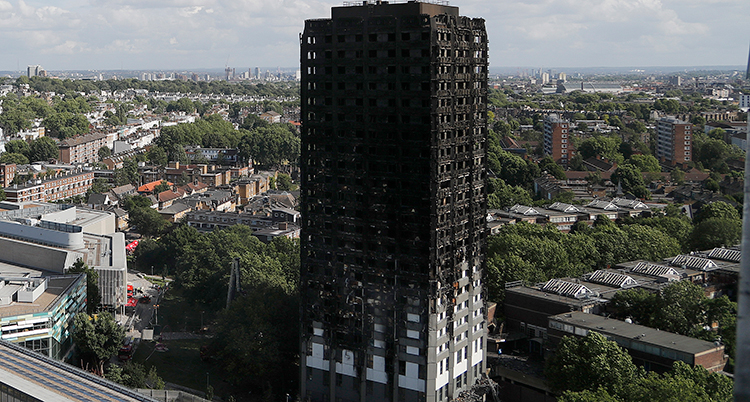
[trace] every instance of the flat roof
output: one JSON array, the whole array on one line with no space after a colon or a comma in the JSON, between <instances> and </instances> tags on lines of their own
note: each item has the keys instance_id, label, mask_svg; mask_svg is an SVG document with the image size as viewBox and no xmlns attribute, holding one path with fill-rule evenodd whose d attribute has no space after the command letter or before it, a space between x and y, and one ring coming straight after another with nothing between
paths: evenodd
<instances>
[{"instance_id":1,"label":"flat roof","mask_svg":"<svg viewBox=\"0 0 750 402\"><path fill-rule=\"evenodd\" d=\"M334 7L331 9L332 19L358 17L368 18L381 16L392 17L404 15L426 15L433 16L443 14L447 14L453 16L458 16L458 7L446 5L427 2L422 2L412 1L395 3L397 2L379 1L375 2L363 1L353 1L342 7Z\"/></svg>"},{"instance_id":2,"label":"flat roof","mask_svg":"<svg viewBox=\"0 0 750 402\"><path fill-rule=\"evenodd\" d=\"M636 324L630 324L623 321L592 314L575 311L576 312L565 313L549 317L549 320L561 322L583 328L603 334L637 341L644 344L654 345L664 348L697 355L724 348L724 345L716 346L714 343L653 328Z\"/></svg>"},{"instance_id":3,"label":"flat roof","mask_svg":"<svg viewBox=\"0 0 750 402\"><path fill-rule=\"evenodd\" d=\"M46 357L40 354L5 341L0 341L0 375L8 386L40 400L49 401L116 401L130 402L132 401L155 402L158 400L138 393L123 386L85 372L67 364Z\"/></svg>"},{"instance_id":4,"label":"flat roof","mask_svg":"<svg viewBox=\"0 0 750 402\"><path fill-rule=\"evenodd\" d=\"M20 315L38 313L48 311L52 308L58 297L60 297L70 286L74 284L77 279L84 274L72 275L48 277L48 282L46 291L41 295L32 303L13 302L9 305L5 306L0 306L0 318L5 317L12 317Z\"/></svg>"},{"instance_id":5,"label":"flat roof","mask_svg":"<svg viewBox=\"0 0 750 402\"><path fill-rule=\"evenodd\" d=\"M94 210L80 207L76 207L76 215L75 219L67 223L71 225L75 225L80 226L84 228L98 221L105 219L109 217L111 213L107 211Z\"/></svg>"}]
</instances>

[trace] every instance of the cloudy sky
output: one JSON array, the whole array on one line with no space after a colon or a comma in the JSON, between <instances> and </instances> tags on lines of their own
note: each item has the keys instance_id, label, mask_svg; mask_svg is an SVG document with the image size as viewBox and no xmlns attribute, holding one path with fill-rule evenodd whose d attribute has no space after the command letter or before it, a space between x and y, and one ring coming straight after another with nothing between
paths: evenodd
<instances>
[{"instance_id":1,"label":"cloudy sky","mask_svg":"<svg viewBox=\"0 0 750 402\"><path fill-rule=\"evenodd\" d=\"M341 5L342 1L301 0L0 0L0 71L24 69L29 64L41 64L46 70L87 69L178 69L223 68L227 63L234 67L292 67L299 64L298 37L305 19L330 17L330 7ZM461 15L485 18L490 39L490 62L493 67L587 67L743 65L747 62L750 39L750 0L453 0L449 4L460 7Z\"/></svg>"}]
</instances>

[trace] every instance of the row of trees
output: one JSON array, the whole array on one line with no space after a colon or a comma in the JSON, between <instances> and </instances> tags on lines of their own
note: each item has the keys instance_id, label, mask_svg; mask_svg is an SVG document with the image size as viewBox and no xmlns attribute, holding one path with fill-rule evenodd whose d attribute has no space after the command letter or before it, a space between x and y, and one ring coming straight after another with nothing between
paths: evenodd
<instances>
[{"instance_id":1,"label":"row of trees","mask_svg":"<svg viewBox=\"0 0 750 402\"><path fill-rule=\"evenodd\" d=\"M28 143L22 140L12 140L5 144L6 152L0 155L0 163L4 163L27 164L34 161L47 161L51 159L57 159L59 155L58 147L54 140L48 137L41 137Z\"/></svg>"},{"instance_id":2,"label":"row of trees","mask_svg":"<svg viewBox=\"0 0 750 402\"><path fill-rule=\"evenodd\" d=\"M79 94L72 94L63 98L56 96L49 102L41 98L29 96L19 98L11 93L2 98L3 111L0 115L0 127L10 134L31 128L31 122L35 119L43 119L43 123L48 135L63 139L89 131L89 123L84 114L92 110L89 100Z\"/></svg>"},{"instance_id":3,"label":"row of trees","mask_svg":"<svg viewBox=\"0 0 750 402\"><path fill-rule=\"evenodd\" d=\"M257 97L273 98L295 98L299 96L299 83L291 81L287 82L261 83L256 84L248 81L244 81L237 83L231 83L221 80L196 82L184 80L171 80L143 81L136 79L113 79L98 81L91 81L49 78L45 77L31 77L21 76L16 81L16 85L28 84L31 90L42 92L54 92L59 94L72 95L78 93L92 94L102 91L121 91L129 89L145 89L151 92L168 92L235 95L253 95Z\"/></svg>"},{"instance_id":4,"label":"row of trees","mask_svg":"<svg viewBox=\"0 0 750 402\"><path fill-rule=\"evenodd\" d=\"M592 271L625 261L640 259L655 261L680 253L680 245L678 241L659 229L645 225L635 224L619 226L605 218L599 218L591 229L584 224L578 225L572 233L562 233L552 225L543 226L524 223L502 226L497 235L491 236L488 242L487 263L484 282L487 286L489 300L503 301L505 282L521 280L533 283L541 282L554 278L571 276L576 277Z\"/></svg>"},{"instance_id":5,"label":"row of trees","mask_svg":"<svg viewBox=\"0 0 750 402\"><path fill-rule=\"evenodd\" d=\"M215 325L215 335L211 348L226 371L226 379L237 386L279 395L296 390L296 377L285 375L294 371L298 352L297 328L299 311L298 287L300 263L299 241L280 237L267 244L261 243L247 226L239 225L223 230L202 234L187 225L178 225L157 240L145 239L136 250L136 265L142 270L150 270L153 265L175 278L174 288L184 293L187 299L216 311L221 310ZM231 263L235 257L240 259L242 295L224 310Z\"/></svg>"},{"instance_id":6,"label":"row of trees","mask_svg":"<svg viewBox=\"0 0 750 402\"><path fill-rule=\"evenodd\" d=\"M253 159L258 165L267 166L277 165L287 162L296 163L300 152L300 139L294 128L287 124L259 125L250 131L243 129L235 130L231 124L217 115L210 115L199 120L194 123L165 127L155 142L155 146L150 149L147 157L153 162L164 166L169 160L185 162L189 161L188 157L185 152L185 146L196 145L203 147L238 148L240 157L245 160Z\"/></svg>"},{"instance_id":7,"label":"row of trees","mask_svg":"<svg viewBox=\"0 0 750 402\"><path fill-rule=\"evenodd\" d=\"M515 93L511 88L499 89L489 89L488 99L491 105L500 108L512 108L519 109L526 107L537 109L549 108L576 111L580 110L597 113L602 113L626 111L631 115L639 119L648 120L650 112L656 110L669 114L686 113L696 114L710 110L736 110L737 106L725 102L709 99L705 99L699 94L684 96L680 100L674 99L668 95L682 96L677 92L658 98L643 92L629 94L621 96L605 93L585 93L577 90L567 94L531 94ZM634 102L634 100L652 99L652 103Z\"/></svg>"},{"instance_id":8,"label":"row of trees","mask_svg":"<svg viewBox=\"0 0 750 402\"><path fill-rule=\"evenodd\" d=\"M617 224L599 216L592 228L582 222L577 223L570 233L562 233L553 225L544 226L524 223L503 226L495 236L489 237L485 278L490 300L502 301L505 282L522 280L534 283L558 277L578 277L585 273L626 261L638 260L659 261L667 257L694 250L701 250L738 244L741 236L741 220L736 209L723 202L714 202L703 207L693 222L681 214L678 207L670 205L665 214L647 218L629 218Z\"/></svg>"}]
</instances>

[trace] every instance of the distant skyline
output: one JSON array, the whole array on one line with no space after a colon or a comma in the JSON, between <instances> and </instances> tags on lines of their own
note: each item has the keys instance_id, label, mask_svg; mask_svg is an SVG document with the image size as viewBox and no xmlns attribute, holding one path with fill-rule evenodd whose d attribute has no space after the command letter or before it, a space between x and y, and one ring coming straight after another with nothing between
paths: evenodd
<instances>
[{"instance_id":1,"label":"distant skyline","mask_svg":"<svg viewBox=\"0 0 750 402\"><path fill-rule=\"evenodd\" d=\"M179 70L266 66L293 67L299 64L299 37L305 19L330 18L330 8L344 2L309 0L231 0L68 0L46 1L0 0L0 71L25 70L27 65L40 65L47 70ZM750 36L747 19L750 14L749 0L465 0L450 2L462 15L485 18L490 42L490 66L500 68L523 66L548 69L552 66L582 67L719 66L745 66Z\"/></svg>"}]
</instances>

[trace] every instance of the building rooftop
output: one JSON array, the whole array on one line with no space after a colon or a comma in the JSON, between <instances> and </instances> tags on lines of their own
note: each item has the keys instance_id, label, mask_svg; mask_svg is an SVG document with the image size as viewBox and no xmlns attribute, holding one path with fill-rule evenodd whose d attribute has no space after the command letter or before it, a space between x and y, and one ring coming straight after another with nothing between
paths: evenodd
<instances>
[{"instance_id":1,"label":"building rooftop","mask_svg":"<svg viewBox=\"0 0 750 402\"><path fill-rule=\"evenodd\" d=\"M723 349L724 345L718 346L711 342L660 330L636 324L631 324L626 322L597 315L574 311L549 317L550 321L556 321L597 332L603 335L619 338L614 340L624 347L631 348L631 345L623 345L623 340L637 341L638 343L654 345L666 349L698 355L718 349Z\"/></svg>"},{"instance_id":2,"label":"building rooftop","mask_svg":"<svg viewBox=\"0 0 750 402\"><path fill-rule=\"evenodd\" d=\"M32 303L14 302L8 305L0 305L0 317L10 317L43 312L51 310L58 298L65 293L66 290L85 274L76 274L78 275L55 276L47 277L47 289ZM18 274L11 274L4 269L11 264L0 263L0 277L18 277ZM21 271L36 271L29 269L21 269ZM18 271L19 266L13 271ZM9 285L5 285L1 290Z\"/></svg>"},{"instance_id":3,"label":"building rooftop","mask_svg":"<svg viewBox=\"0 0 750 402\"><path fill-rule=\"evenodd\" d=\"M85 372L82 370L5 341L0 341L0 372L4 385L24 393L38 400L67 402L72 401L89 401L156 402L157 400L138 393L123 386Z\"/></svg>"},{"instance_id":4,"label":"building rooftop","mask_svg":"<svg viewBox=\"0 0 750 402\"><path fill-rule=\"evenodd\" d=\"M59 147L69 147L82 144L88 142L96 140L105 138L107 134L99 133L91 133L93 134L88 134L75 137L64 140L59 143Z\"/></svg>"}]
</instances>

